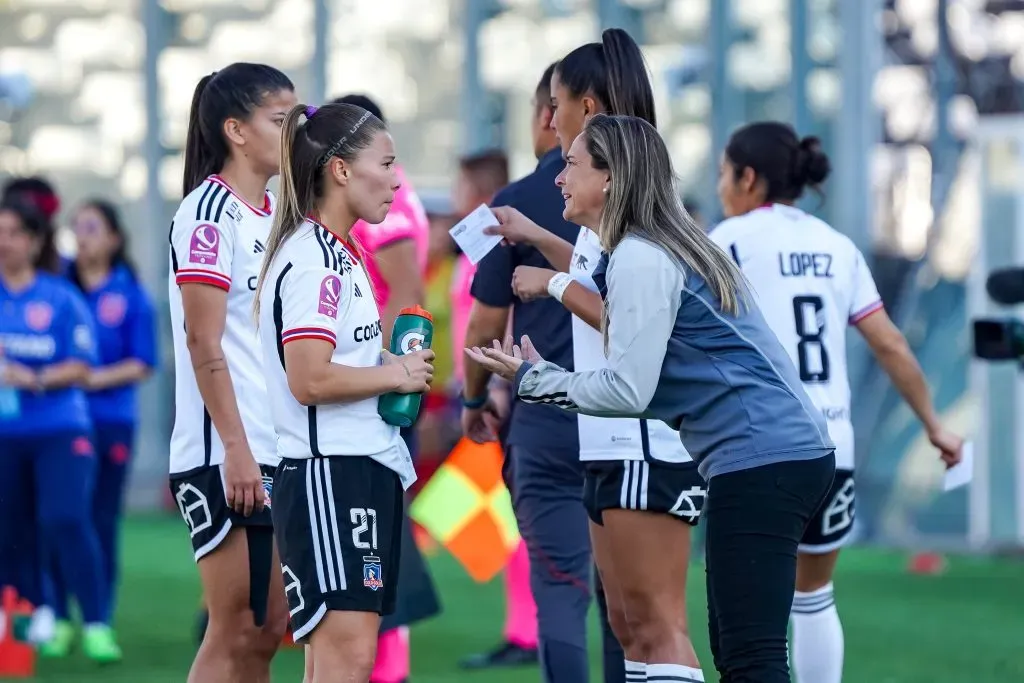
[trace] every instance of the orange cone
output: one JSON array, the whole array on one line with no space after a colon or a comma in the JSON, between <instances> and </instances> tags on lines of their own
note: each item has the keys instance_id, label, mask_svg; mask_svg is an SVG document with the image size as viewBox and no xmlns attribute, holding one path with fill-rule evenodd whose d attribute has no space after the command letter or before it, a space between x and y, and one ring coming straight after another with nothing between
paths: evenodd
<instances>
[{"instance_id":1,"label":"orange cone","mask_svg":"<svg viewBox=\"0 0 1024 683\"><path fill-rule=\"evenodd\" d=\"M4 630L4 637L0 644L0 678L14 679L21 678L32 678L35 674L35 650L29 644L16 640L15 624L19 617L23 619L30 618L33 610L31 605L23 600L19 600L16 591L11 587L3 587L2 604L6 622Z\"/></svg>"}]
</instances>

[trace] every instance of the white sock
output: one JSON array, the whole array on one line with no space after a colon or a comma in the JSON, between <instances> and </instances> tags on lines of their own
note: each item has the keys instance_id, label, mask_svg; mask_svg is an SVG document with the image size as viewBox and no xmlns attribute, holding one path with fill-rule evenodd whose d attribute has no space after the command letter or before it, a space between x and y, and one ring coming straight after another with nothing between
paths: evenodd
<instances>
[{"instance_id":1,"label":"white sock","mask_svg":"<svg viewBox=\"0 0 1024 683\"><path fill-rule=\"evenodd\" d=\"M683 665L673 664L653 664L647 663L647 676L646 681L649 683L703 683L705 679L701 670Z\"/></svg>"},{"instance_id":2,"label":"white sock","mask_svg":"<svg viewBox=\"0 0 1024 683\"><path fill-rule=\"evenodd\" d=\"M625 662L625 677L626 683L644 683L647 681L646 674L646 664L642 662L635 662L627 660Z\"/></svg>"},{"instance_id":3,"label":"white sock","mask_svg":"<svg viewBox=\"0 0 1024 683\"><path fill-rule=\"evenodd\" d=\"M37 645L45 643L52 639L55 635L56 617L54 612L50 607L42 606L34 610L29 625L26 638L29 642Z\"/></svg>"},{"instance_id":4,"label":"white sock","mask_svg":"<svg viewBox=\"0 0 1024 683\"><path fill-rule=\"evenodd\" d=\"M844 635L833 597L833 583L811 593L796 592L791 613L792 631L792 659L796 683L841 683L844 657Z\"/></svg>"}]
</instances>

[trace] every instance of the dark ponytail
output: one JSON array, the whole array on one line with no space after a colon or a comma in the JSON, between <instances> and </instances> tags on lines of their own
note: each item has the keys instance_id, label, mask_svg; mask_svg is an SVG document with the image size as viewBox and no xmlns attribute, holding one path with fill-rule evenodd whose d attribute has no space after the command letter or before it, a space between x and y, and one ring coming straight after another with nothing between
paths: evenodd
<instances>
[{"instance_id":1,"label":"dark ponytail","mask_svg":"<svg viewBox=\"0 0 1024 683\"><path fill-rule=\"evenodd\" d=\"M746 168L752 169L758 180L764 182L766 189L765 202L793 202L801 196L807 187L821 195L820 187L831 173L831 162L823 150L820 139L814 136L799 138L792 126L781 122L765 121L752 123L738 129L731 137L725 149L725 155L734 168L738 178Z\"/></svg>"},{"instance_id":2,"label":"dark ponytail","mask_svg":"<svg viewBox=\"0 0 1024 683\"><path fill-rule=\"evenodd\" d=\"M0 212L11 212L18 218L22 228L40 243L40 249L32 265L38 270L59 275L61 266L60 256L56 246L56 232L54 226L41 210L32 204L17 197L11 197L0 203Z\"/></svg>"},{"instance_id":3,"label":"dark ponytail","mask_svg":"<svg viewBox=\"0 0 1024 683\"><path fill-rule=\"evenodd\" d=\"M603 31L601 43L588 43L575 49L559 62L556 69L561 83L574 98L579 98L589 93L599 101L608 114L639 117L656 126L653 90L647 68L640 48L627 32L617 27Z\"/></svg>"},{"instance_id":4,"label":"dark ponytail","mask_svg":"<svg viewBox=\"0 0 1024 683\"><path fill-rule=\"evenodd\" d=\"M230 156L230 149L223 133L223 123L229 119L247 120L255 110L261 106L267 96L283 91L294 91L294 85L284 73L265 64L234 63L219 71L202 78L196 86L191 106L185 152L183 184L183 195L187 195L200 185L206 177L220 171Z\"/></svg>"}]
</instances>

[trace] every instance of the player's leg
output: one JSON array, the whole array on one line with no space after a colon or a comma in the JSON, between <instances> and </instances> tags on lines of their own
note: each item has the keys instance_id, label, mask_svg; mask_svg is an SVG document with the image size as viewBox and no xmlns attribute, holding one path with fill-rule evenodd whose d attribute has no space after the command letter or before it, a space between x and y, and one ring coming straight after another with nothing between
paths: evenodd
<instances>
[{"instance_id":1,"label":"player's leg","mask_svg":"<svg viewBox=\"0 0 1024 683\"><path fill-rule=\"evenodd\" d=\"M95 490L93 501L93 516L101 552L103 567L104 610L109 623L115 613L118 581L119 535L125 489L134 439L134 427L129 424L96 425L95 438L98 465Z\"/></svg>"},{"instance_id":2,"label":"player's leg","mask_svg":"<svg viewBox=\"0 0 1024 683\"><path fill-rule=\"evenodd\" d=\"M256 596L252 591L250 547L247 528L237 525L241 519L232 514L226 504L220 468L214 465L172 480L170 486L182 515L189 529L209 618L205 633L189 673L188 683L250 683L255 668L261 641L261 628L257 625L254 610ZM260 520L264 527L270 524L269 512L265 509ZM266 576L275 574L267 567Z\"/></svg>"},{"instance_id":3,"label":"player's leg","mask_svg":"<svg viewBox=\"0 0 1024 683\"><path fill-rule=\"evenodd\" d=\"M670 680L702 681L703 677L689 637L685 592L690 549L690 524L697 523L704 498L703 483L693 467L678 469L653 466L641 460L595 464L588 467L586 503L592 519L591 530L595 553L609 597L609 609L616 632L626 651L627 680L645 680L641 675Z\"/></svg>"},{"instance_id":4,"label":"player's leg","mask_svg":"<svg viewBox=\"0 0 1024 683\"><path fill-rule=\"evenodd\" d=\"M513 450L514 466L514 505L520 530L529 551L532 591L538 607L539 656L543 682L548 683L576 683L589 680L586 635L586 615L589 607L592 563L586 513L581 502L583 477L576 453L515 446Z\"/></svg>"},{"instance_id":5,"label":"player's leg","mask_svg":"<svg viewBox=\"0 0 1024 683\"><path fill-rule=\"evenodd\" d=\"M798 683L840 683L842 679L844 652L844 635L833 592L833 577L840 550L852 536L855 507L855 490L852 470L838 470L835 479L824 504L812 518L801 542L799 550L796 585L791 617L793 643L791 653L795 678Z\"/></svg>"},{"instance_id":6,"label":"player's leg","mask_svg":"<svg viewBox=\"0 0 1024 683\"><path fill-rule=\"evenodd\" d=\"M812 460L781 462L718 475L710 482L705 518L708 561L708 590L717 629L716 665L722 680L731 683L790 683L787 649L787 628L796 576L797 546L811 517L824 499L834 476L834 457L830 455Z\"/></svg>"},{"instance_id":7,"label":"player's leg","mask_svg":"<svg viewBox=\"0 0 1024 683\"><path fill-rule=\"evenodd\" d=\"M625 650L616 635L612 626L606 591L598 569L595 562L592 572L594 596L599 612L598 617L601 629L601 646L603 677L604 683L628 683L634 679L627 678Z\"/></svg>"},{"instance_id":8,"label":"player's leg","mask_svg":"<svg viewBox=\"0 0 1024 683\"><path fill-rule=\"evenodd\" d=\"M0 516L0 587L13 585L19 593L38 607L40 602L36 578L39 572L37 546L37 523L32 484L31 451L23 439L5 438L0 441ZM0 641L5 634L7 618L0 603Z\"/></svg>"},{"instance_id":9,"label":"player's leg","mask_svg":"<svg viewBox=\"0 0 1024 683\"><path fill-rule=\"evenodd\" d=\"M119 661L122 655L113 632L108 623L104 599L102 559L92 515L92 503L97 464L97 457L89 437L80 433L53 435L40 445L35 464L40 531L45 555L56 559L57 570L80 609L83 623L82 645L86 655L97 662Z\"/></svg>"}]
</instances>

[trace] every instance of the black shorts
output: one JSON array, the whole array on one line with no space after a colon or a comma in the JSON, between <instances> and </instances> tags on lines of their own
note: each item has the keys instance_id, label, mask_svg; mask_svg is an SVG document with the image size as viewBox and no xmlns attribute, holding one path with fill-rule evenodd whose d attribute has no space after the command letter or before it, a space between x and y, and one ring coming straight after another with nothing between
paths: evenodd
<instances>
[{"instance_id":1,"label":"black shorts","mask_svg":"<svg viewBox=\"0 0 1024 683\"><path fill-rule=\"evenodd\" d=\"M272 527L271 509L271 494L275 469L266 465L260 465L266 496L263 510L247 518L236 512L227 505L222 476L222 466L211 466L180 476L172 475L169 486L182 516L189 529L196 562L220 546L232 528L251 526Z\"/></svg>"},{"instance_id":2,"label":"black shorts","mask_svg":"<svg viewBox=\"0 0 1024 683\"><path fill-rule=\"evenodd\" d=\"M602 512L607 509L619 509L640 510L674 515L693 527L698 523L707 493L707 485L697 470L697 464L683 467L642 461L627 461L591 461L585 463L583 502L591 519L598 524L602 524Z\"/></svg>"},{"instance_id":3,"label":"black shorts","mask_svg":"<svg viewBox=\"0 0 1024 683\"><path fill-rule=\"evenodd\" d=\"M395 610L403 521L403 490L398 474L368 457L340 456L282 460L275 476L273 518L294 638L298 643L307 638L329 610L371 612L386 615Z\"/></svg>"},{"instance_id":4,"label":"black shorts","mask_svg":"<svg viewBox=\"0 0 1024 683\"><path fill-rule=\"evenodd\" d=\"M842 547L850 540L854 529L855 511L855 497L854 472L850 470L837 470L832 485L822 505L810 520L799 547L800 552L811 554L825 554Z\"/></svg>"}]
</instances>

